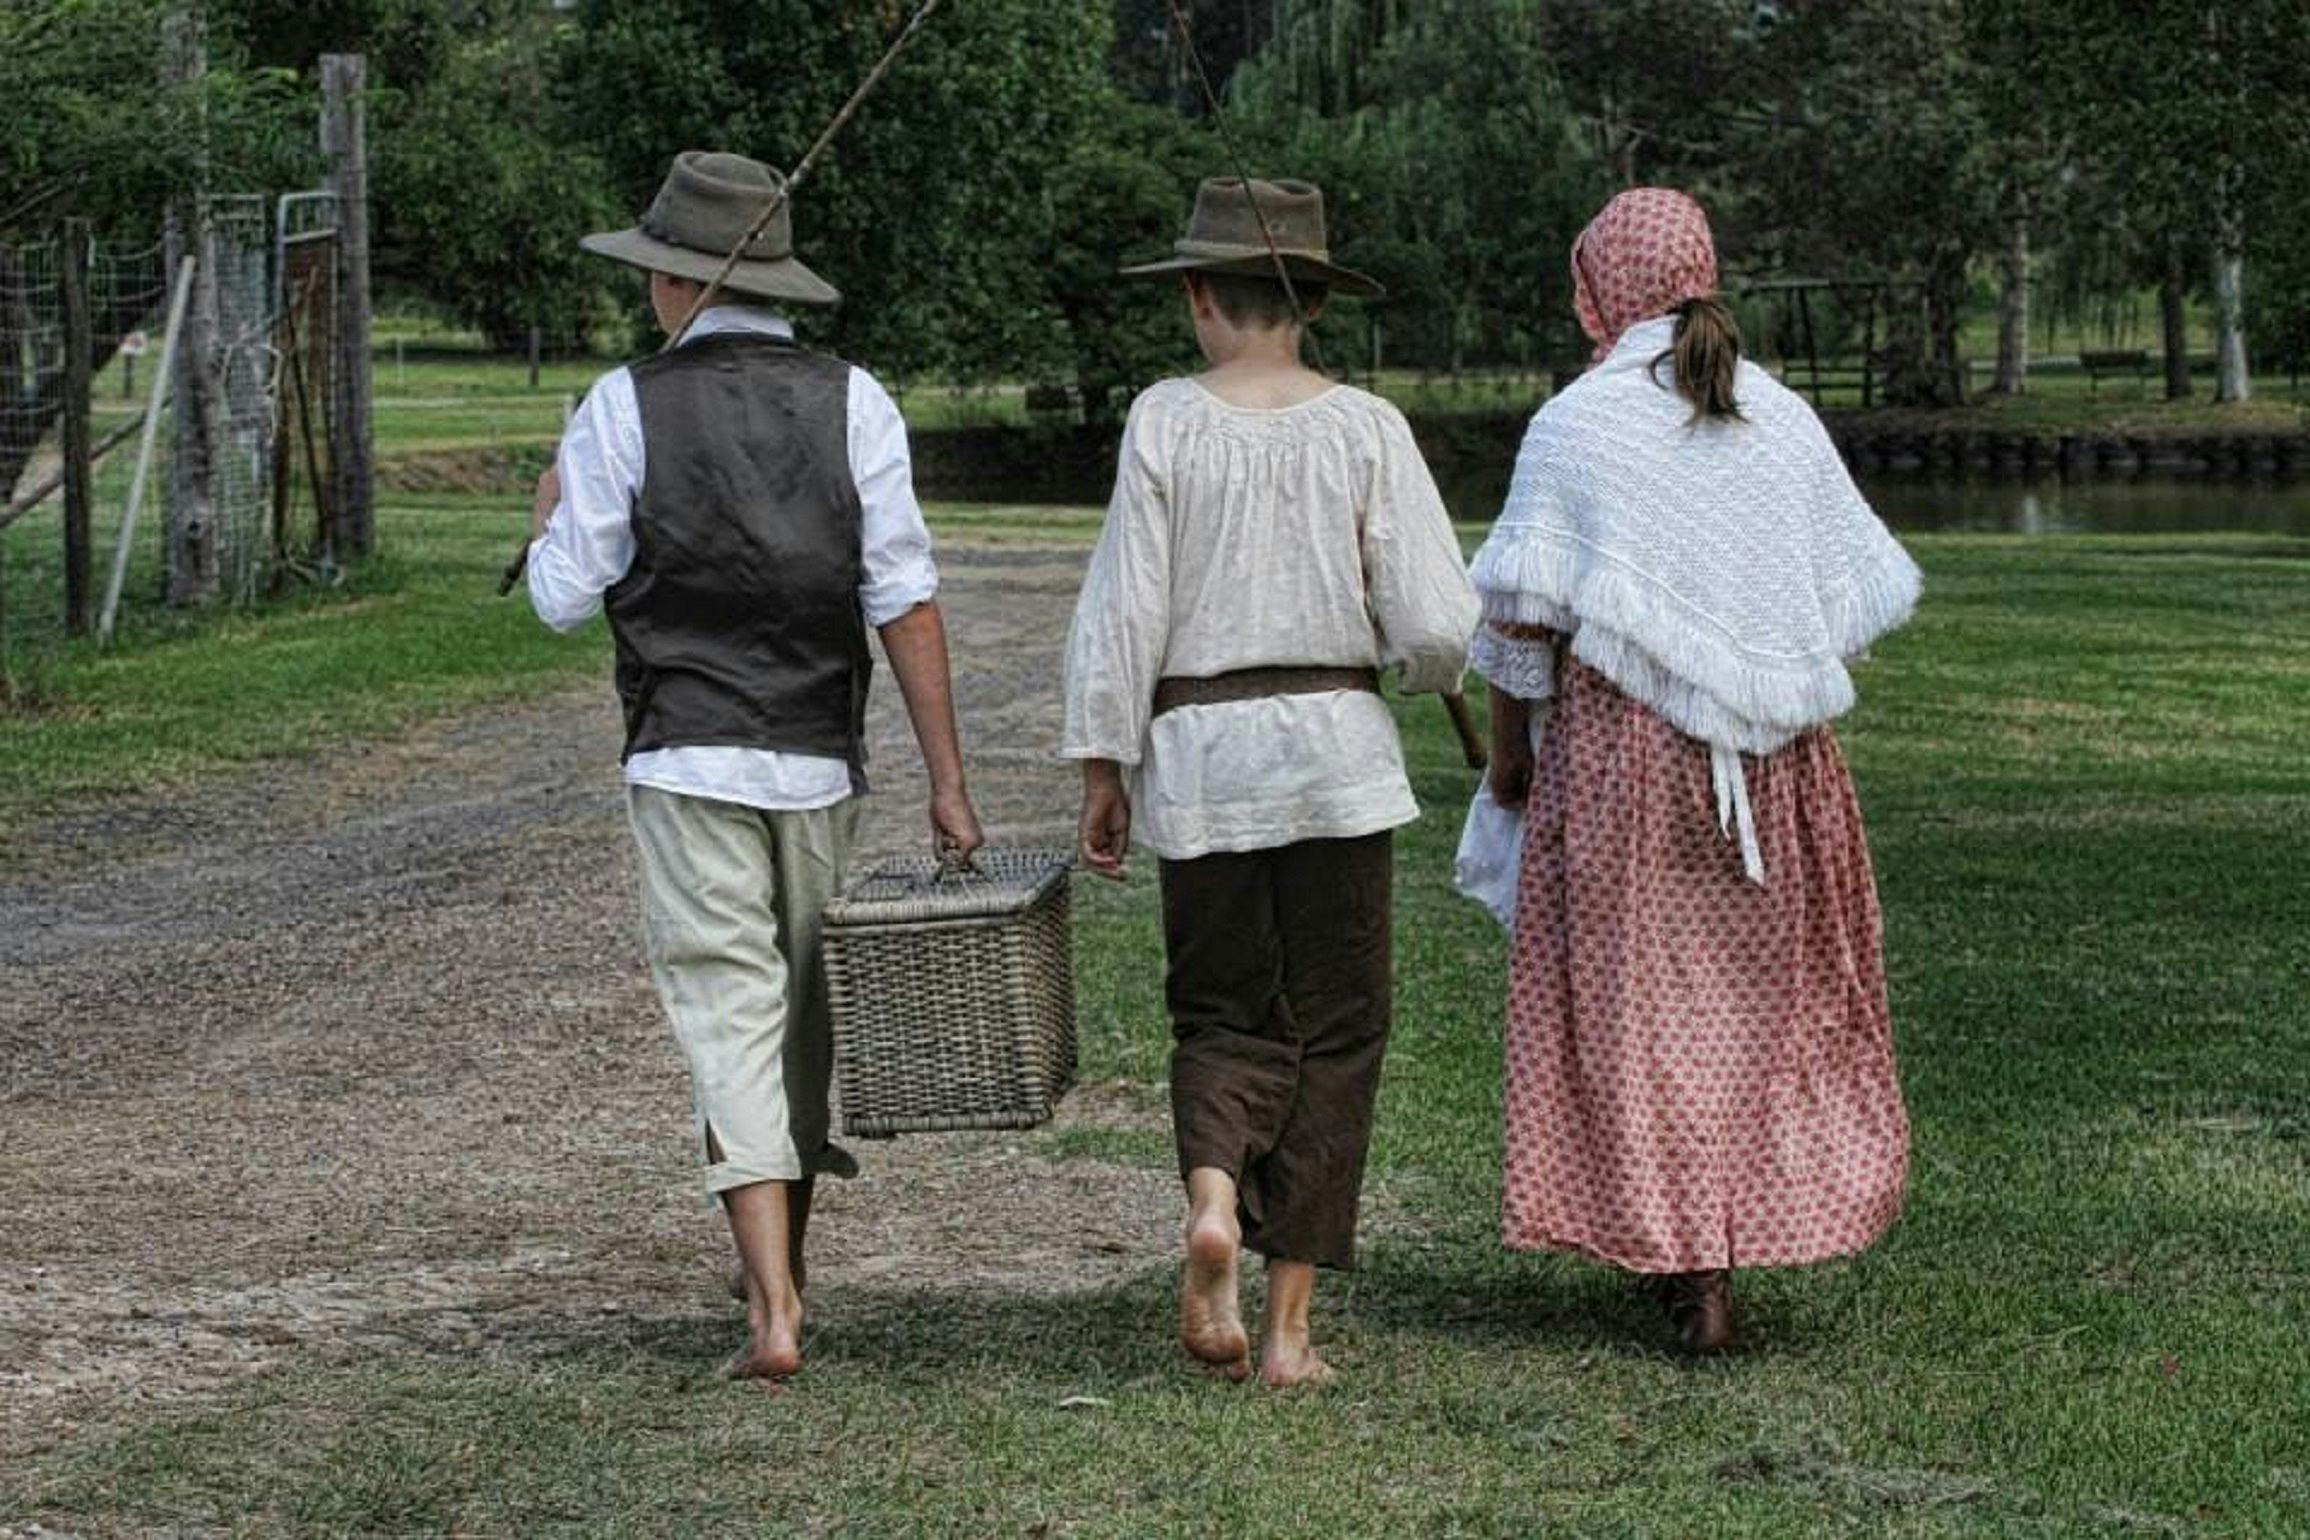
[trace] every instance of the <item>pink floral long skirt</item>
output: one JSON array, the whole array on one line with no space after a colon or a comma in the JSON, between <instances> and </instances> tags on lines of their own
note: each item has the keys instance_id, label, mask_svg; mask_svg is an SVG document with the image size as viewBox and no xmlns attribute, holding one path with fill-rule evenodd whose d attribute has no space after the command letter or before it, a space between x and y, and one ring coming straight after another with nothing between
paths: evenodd
<instances>
[{"instance_id":1,"label":"pink floral long skirt","mask_svg":"<svg viewBox=\"0 0 2310 1540\"><path fill-rule=\"evenodd\" d=\"M1826 727L1744 767L1767 879L1762 888L1744 880L1739 852L1718 827L1709 751L1584 665L1567 657L1533 777L1512 964L1507 1036L1505 1239L1512 1247L1563 1249L1646 1274L1809 1262L1864 1249L1897 1217L1907 1175L1908 1129L1896 1073L1881 955L1882 925L1857 799L1838 744Z\"/></svg>"}]
</instances>

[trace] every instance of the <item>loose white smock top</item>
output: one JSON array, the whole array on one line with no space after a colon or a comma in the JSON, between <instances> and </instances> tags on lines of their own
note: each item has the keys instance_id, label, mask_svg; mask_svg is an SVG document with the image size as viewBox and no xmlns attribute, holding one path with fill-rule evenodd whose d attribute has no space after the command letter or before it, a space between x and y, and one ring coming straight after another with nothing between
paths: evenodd
<instances>
[{"instance_id":1,"label":"loose white smock top","mask_svg":"<svg viewBox=\"0 0 2310 1540\"><path fill-rule=\"evenodd\" d=\"M1063 756L1110 759L1128 767L1137 843L1170 860L1275 847L1307 839L1360 837L1417 817L1391 713L1381 697L1358 690L1188 706L1151 718L1156 681L1275 666L1398 667L1407 693L1457 689L1480 611L1440 496L1402 415L1383 399L1344 385L1288 409L1231 406L1190 378L1155 384L1132 405L1105 527L1085 580L1067 649Z\"/></svg>"}]
</instances>

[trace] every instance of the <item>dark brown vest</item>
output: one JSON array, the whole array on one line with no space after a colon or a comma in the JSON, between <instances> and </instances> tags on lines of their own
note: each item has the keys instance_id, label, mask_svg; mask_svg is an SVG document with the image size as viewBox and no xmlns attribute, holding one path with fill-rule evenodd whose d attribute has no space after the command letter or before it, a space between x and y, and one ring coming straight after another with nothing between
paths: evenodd
<instances>
[{"instance_id":1,"label":"dark brown vest","mask_svg":"<svg viewBox=\"0 0 2310 1540\"><path fill-rule=\"evenodd\" d=\"M626 754L698 744L734 746L841 758L851 766L854 787L864 790L863 718L872 665L858 594L861 577L861 507L848 456L848 366L777 338L728 333L709 336L631 367L645 444L645 480L631 516L636 549L631 569L604 597L617 646L616 680L627 718Z\"/></svg>"}]
</instances>

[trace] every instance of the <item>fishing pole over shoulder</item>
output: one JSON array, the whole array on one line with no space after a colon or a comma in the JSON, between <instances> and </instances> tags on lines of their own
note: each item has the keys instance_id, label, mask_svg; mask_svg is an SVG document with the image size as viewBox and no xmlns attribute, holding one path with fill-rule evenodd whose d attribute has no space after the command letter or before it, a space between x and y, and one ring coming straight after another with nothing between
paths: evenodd
<instances>
[{"instance_id":1,"label":"fishing pole over shoulder","mask_svg":"<svg viewBox=\"0 0 2310 1540\"><path fill-rule=\"evenodd\" d=\"M837 303L840 293L793 257L789 207L796 191L943 1L923 0L871 69L788 173L769 171L751 187L732 180L735 165L753 166L739 157L687 152L679 158L649 213L633 229L588 237L581 243L589 252L694 279L702 286L678 324L670 329L660 352L677 347L702 313L732 287L755 291L745 278L759 277L769 296L813 305ZM500 576L498 595L508 596L526 572L530 545L526 540ZM683 198L685 215L700 222L683 233L698 237L670 243L669 198ZM768 195L748 220L744 211L763 193ZM670 266L667 253L676 253L685 267ZM718 261L711 254L728 246Z\"/></svg>"}]
</instances>

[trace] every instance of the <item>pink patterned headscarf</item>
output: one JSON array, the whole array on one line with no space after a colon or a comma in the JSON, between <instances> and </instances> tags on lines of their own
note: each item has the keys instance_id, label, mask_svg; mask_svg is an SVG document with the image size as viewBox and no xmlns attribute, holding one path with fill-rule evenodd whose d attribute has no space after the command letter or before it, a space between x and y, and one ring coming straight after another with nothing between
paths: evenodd
<instances>
[{"instance_id":1,"label":"pink patterned headscarf","mask_svg":"<svg viewBox=\"0 0 2310 1540\"><path fill-rule=\"evenodd\" d=\"M1627 190L1613 198L1576 239L1572 252L1576 309L1585 333L1597 344L1592 358L1602 360L1627 326L1673 311L1686 300L1713 295L1718 287L1717 263L1706 214L1692 197L1675 189L1650 187Z\"/></svg>"}]
</instances>

